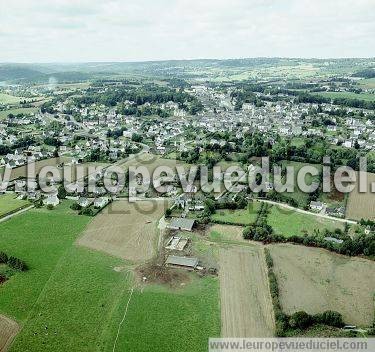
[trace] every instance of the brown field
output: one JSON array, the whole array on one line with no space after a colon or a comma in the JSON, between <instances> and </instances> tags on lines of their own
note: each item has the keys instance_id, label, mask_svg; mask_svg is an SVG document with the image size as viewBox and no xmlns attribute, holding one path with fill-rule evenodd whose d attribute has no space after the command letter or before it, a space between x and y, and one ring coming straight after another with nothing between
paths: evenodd
<instances>
[{"instance_id":1,"label":"brown field","mask_svg":"<svg viewBox=\"0 0 375 352\"><path fill-rule=\"evenodd\" d=\"M147 153L143 153L121 164L121 167L127 170L131 166L136 167L145 166L150 173L153 173L158 166L165 166L171 168L175 172L176 165L187 166L183 162L171 159L164 159L159 156Z\"/></svg>"},{"instance_id":2,"label":"brown field","mask_svg":"<svg viewBox=\"0 0 375 352\"><path fill-rule=\"evenodd\" d=\"M254 248L241 248L241 247L225 249L220 249L219 258L220 268L219 272L221 303L221 335L224 337L262 337L273 336L274 332L274 318L272 304L270 296L263 249L259 246L254 246Z\"/></svg>"},{"instance_id":3,"label":"brown field","mask_svg":"<svg viewBox=\"0 0 375 352\"><path fill-rule=\"evenodd\" d=\"M135 203L130 203L124 200L120 200L112 203L93 219L84 232L82 237L77 242L78 244L95 250L99 250L107 253L111 255L135 262L142 262L151 259L154 255L157 243L157 225L159 220L162 216L168 204L163 201L142 201Z\"/></svg>"},{"instance_id":4,"label":"brown field","mask_svg":"<svg viewBox=\"0 0 375 352\"><path fill-rule=\"evenodd\" d=\"M53 158L41 160L35 163L35 174L38 175L43 167L50 166L56 167L60 164L70 162L72 158L61 157L57 158ZM14 180L20 178L25 178L27 175L28 166L25 165L18 167L11 170L11 175L10 180ZM88 166L94 166L98 167L100 166L104 167L110 165L103 163L86 163L78 165L84 167L84 171L85 177L88 173ZM76 181L76 170L74 165L72 168L72 181ZM3 174L5 170L1 167L0 172ZM59 171L61 177L63 171L62 168Z\"/></svg>"},{"instance_id":5,"label":"brown field","mask_svg":"<svg viewBox=\"0 0 375 352\"><path fill-rule=\"evenodd\" d=\"M2 315L0 315L0 352L4 352L7 351L14 337L15 337L19 330L19 328L18 324L14 321Z\"/></svg>"},{"instance_id":6,"label":"brown field","mask_svg":"<svg viewBox=\"0 0 375 352\"><path fill-rule=\"evenodd\" d=\"M284 244L277 244L269 246L275 266L275 272L278 278L282 308L286 314L291 314L302 309L311 314L315 314L328 310L334 310L342 313L345 323L363 326L368 326L373 323L374 315L375 274L375 262L359 258L352 258L332 253L322 249Z\"/></svg>"},{"instance_id":7,"label":"brown field","mask_svg":"<svg viewBox=\"0 0 375 352\"><path fill-rule=\"evenodd\" d=\"M363 218L366 219L375 220L375 193L371 192L371 184L374 183L374 192L375 190L375 174L371 173L367 173L368 177L368 183L369 185L367 193L359 193L357 186L351 193L350 192L346 213L346 217L350 219L359 220Z\"/></svg>"}]
</instances>

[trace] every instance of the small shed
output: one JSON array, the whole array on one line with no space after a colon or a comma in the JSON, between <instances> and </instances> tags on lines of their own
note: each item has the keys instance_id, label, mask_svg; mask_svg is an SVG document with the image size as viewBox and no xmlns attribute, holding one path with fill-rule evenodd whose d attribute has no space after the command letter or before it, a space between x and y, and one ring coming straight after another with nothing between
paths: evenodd
<instances>
[{"instance_id":1,"label":"small shed","mask_svg":"<svg viewBox=\"0 0 375 352\"><path fill-rule=\"evenodd\" d=\"M169 255L166 261L166 266L184 268L190 270L194 270L198 265L198 259L194 257L187 257L175 256Z\"/></svg>"}]
</instances>

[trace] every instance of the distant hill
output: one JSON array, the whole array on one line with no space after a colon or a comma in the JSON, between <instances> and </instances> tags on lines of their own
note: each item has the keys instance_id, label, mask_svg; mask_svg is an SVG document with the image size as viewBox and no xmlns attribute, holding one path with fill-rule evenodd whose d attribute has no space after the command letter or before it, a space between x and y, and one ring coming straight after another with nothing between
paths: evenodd
<instances>
[{"instance_id":1,"label":"distant hill","mask_svg":"<svg viewBox=\"0 0 375 352\"><path fill-rule=\"evenodd\" d=\"M18 65L11 65L7 64L1 65L0 63L0 81L10 81L18 79L34 79L41 76L41 72L38 71L24 66Z\"/></svg>"}]
</instances>

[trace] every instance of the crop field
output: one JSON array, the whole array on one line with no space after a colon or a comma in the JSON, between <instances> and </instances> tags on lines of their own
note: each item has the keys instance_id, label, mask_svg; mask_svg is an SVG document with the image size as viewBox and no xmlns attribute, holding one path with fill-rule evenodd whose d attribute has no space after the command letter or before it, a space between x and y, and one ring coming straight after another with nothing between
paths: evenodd
<instances>
[{"instance_id":1,"label":"crop field","mask_svg":"<svg viewBox=\"0 0 375 352\"><path fill-rule=\"evenodd\" d=\"M358 187L357 187L350 193L346 211L346 218L350 219L359 220L363 218L366 219L375 220L375 193L370 191L375 191L375 178L375 174L371 173L367 173L368 177L368 185L369 185L367 193L360 193ZM373 190L371 190L371 186L373 182L374 186Z\"/></svg>"},{"instance_id":2,"label":"crop field","mask_svg":"<svg viewBox=\"0 0 375 352\"><path fill-rule=\"evenodd\" d=\"M40 160L35 162L35 175L38 175L43 167L50 166L56 167L62 163L69 163L71 160L71 158L63 157L57 158L52 158ZM31 165L24 165L10 170L10 180L14 180L19 178L23 178L27 177L28 169L29 167L31 171ZM105 163L85 163L83 164L79 164L78 167L83 167L84 171L84 175L88 175L88 167L93 166L99 167L100 166L105 167L109 165ZM71 177L74 182L76 179L77 169L75 164L72 168ZM0 172L3 176L6 170L1 167ZM63 169L60 167L59 172L60 178L63 173Z\"/></svg>"},{"instance_id":3,"label":"crop field","mask_svg":"<svg viewBox=\"0 0 375 352\"><path fill-rule=\"evenodd\" d=\"M221 304L221 320L222 324L221 333L222 337L260 337L273 336L274 332L274 317L267 276L266 267L263 251L260 247L254 246L254 248L238 248L221 249L219 256L220 269L219 272Z\"/></svg>"},{"instance_id":4,"label":"crop field","mask_svg":"<svg viewBox=\"0 0 375 352\"><path fill-rule=\"evenodd\" d=\"M21 208L27 204L29 203L26 201L16 199L16 198L15 194L6 194L4 195L0 195L0 217L8 213L17 209Z\"/></svg>"},{"instance_id":5,"label":"crop field","mask_svg":"<svg viewBox=\"0 0 375 352\"><path fill-rule=\"evenodd\" d=\"M344 223L339 221L329 219L290 210L279 206L273 205L270 210L267 220L268 224L274 229L275 233L285 235L283 236L289 237L293 235L301 235L304 233L312 233L314 229L323 231L324 229L333 230L337 228L342 229L344 228Z\"/></svg>"},{"instance_id":6,"label":"crop field","mask_svg":"<svg viewBox=\"0 0 375 352\"><path fill-rule=\"evenodd\" d=\"M164 213L168 203L163 201L144 201L133 203L123 200L119 200L114 202L108 206L97 216L93 219L77 243L92 249L99 250L114 256L131 261L144 261L152 258L155 252L157 237L157 223Z\"/></svg>"},{"instance_id":7,"label":"crop field","mask_svg":"<svg viewBox=\"0 0 375 352\"><path fill-rule=\"evenodd\" d=\"M7 351L7 350L10 345L10 344L17 333L19 329L18 324L14 321L2 315L0 315L0 351L3 352Z\"/></svg>"},{"instance_id":8,"label":"crop field","mask_svg":"<svg viewBox=\"0 0 375 352\"><path fill-rule=\"evenodd\" d=\"M374 304L375 282L374 278L375 262L359 258L352 258L332 253L322 249L284 244L269 245L271 255L274 261L275 272L278 279L282 307L286 314L291 314L302 309L311 314L321 313L326 310L334 310L342 313L345 323L361 326L371 326L374 319Z\"/></svg>"},{"instance_id":9,"label":"crop field","mask_svg":"<svg viewBox=\"0 0 375 352\"><path fill-rule=\"evenodd\" d=\"M152 177L152 174L158 166L165 166L171 168L174 172L177 165L186 166L184 163L173 159L166 159L156 155L145 153L143 153L132 159L127 161L120 166L126 170L131 166L134 167L138 167L142 166L146 167Z\"/></svg>"},{"instance_id":10,"label":"crop field","mask_svg":"<svg viewBox=\"0 0 375 352\"><path fill-rule=\"evenodd\" d=\"M257 214L258 209L259 211L260 203L258 202L252 202L247 209L235 210L222 209L217 210L215 214L212 215L212 221L219 221L234 224L244 225L248 225L252 223L256 220Z\"/></svg>"}]
</instances>

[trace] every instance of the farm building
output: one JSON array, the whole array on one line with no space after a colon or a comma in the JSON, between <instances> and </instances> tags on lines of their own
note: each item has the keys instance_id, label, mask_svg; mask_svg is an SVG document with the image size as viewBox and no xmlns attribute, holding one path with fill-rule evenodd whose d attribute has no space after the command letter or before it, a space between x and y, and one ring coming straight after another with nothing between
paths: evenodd
<instances>
[{"instance_id":1,"label":"farm building","mask_svg":"<svg viewBox=\"0 0 375 352\"><path fill-rule=\"evenodd\" d=\"M184 250L187 245L189 240L187 238L183 238L176 236L174 236L170 238L165 248L169 250L176 250L180 251Z\"/></svg>"},{"instance_id":2,"label":"farm building","mask_svg":"<svg viewBox=\"0 0 375 352\"><path fill-rule=\"evenodd\" d=\"M169 226L170 229L179 230L192 231L193 228L195 224L195 220L194 219L178 218L172 218L171 222Z\"/></svg>"},{"instance_id":3,"label":"farm building","mask_svg":"<svg viewBox=\"0 0 375 352\"><path fill-rule=\"evenodd\" d=\"M175 256L169 255L166 261L166 265L168 266L175 267L184 268L190 270L194 270L198 265L198 259L193 257L185 257Z\"/></svg>"}]
</instances>

